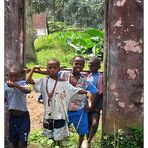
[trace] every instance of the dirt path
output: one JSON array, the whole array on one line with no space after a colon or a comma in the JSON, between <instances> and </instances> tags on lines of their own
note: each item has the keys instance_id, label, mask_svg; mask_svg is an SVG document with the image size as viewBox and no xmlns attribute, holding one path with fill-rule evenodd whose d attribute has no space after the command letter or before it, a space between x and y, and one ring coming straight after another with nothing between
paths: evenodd
<instances>
[{"instance_id":1,"label":"dirt path","mask_svg":"<svg viewBox=\"0 0 148 148\"><path fill-rule=\"evenodd\" d=\"M39 94L35 93L36 92L31 92L28 96L27 100L27 104L28 110L30 114L31 124L31 131L42 128L43 126L42 127L43 115L44 112L43 108L43 104L38 103L36 100L37 97L38 99Z\"/></svg>"}]
</instances>

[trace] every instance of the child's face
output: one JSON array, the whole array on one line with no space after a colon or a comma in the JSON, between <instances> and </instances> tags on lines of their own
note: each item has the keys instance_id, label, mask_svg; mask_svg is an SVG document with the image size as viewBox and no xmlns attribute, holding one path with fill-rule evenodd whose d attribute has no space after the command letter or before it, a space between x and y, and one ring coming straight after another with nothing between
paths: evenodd
<instances>
[{"instance_id":1,"label":"child's face","mask_svg":"<svg viewBox=\"0 0 148 148\"><path fill-rule=\"evenodd\" d=\"M85 62L84 59L80 58L81 57L76 57L73 62L73 70L75 73L79 73L83 70Z\"/></svg>"},{"instance_id":2,"label":"child's face","mask_svg":"<svg viewBox=\"0 0 148 148\"><path fill-rule=\"evenodd\" d=\"M47 70L49 74L50 77L52 78L57 77L58 71L59 73L60 68L59 64L55 61L49 61L47 65Z\"/></svg>"},{"instance_id":3,"label":"child's face","mask_svg":"<svg viewBox=\"0 0 148 148\"><path fill-rule=\"evenodd\" d=\"M21 76L21 74L17 71L10 71L8 74L8 80L13 81L11 82L15 82L19 80Z\"/></svg>"},{"instance_id":4,"label":"child's face","mask_svg":"<svg viewBox=\"0 0 148 148\"><path fill-rule=\"evenodd\" d=\"M98 71L99 67L99 63L98 62L94 60L90 60L88 66L90 70L90 72L92 72L93 73Z\"/></svg>"}]
</instances>

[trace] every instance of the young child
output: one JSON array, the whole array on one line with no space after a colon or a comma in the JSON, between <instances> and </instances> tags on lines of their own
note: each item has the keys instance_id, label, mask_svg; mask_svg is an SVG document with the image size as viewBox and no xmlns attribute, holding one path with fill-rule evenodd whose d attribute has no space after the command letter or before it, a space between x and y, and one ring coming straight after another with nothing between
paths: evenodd
<instances>
[{"instance_id":1,"label":"young child","mask_svg":"<svg viewBox=\"0 0 148 148\"><path fill-rule=\"evenodd\" d=\"M26 81L24 80L22 80L22 72L20 68L15 66L13 66L9 69L7 77L8 75L7 81L5 85L5 100L7 105L7 109L8 109L10 113L9 122L9 139L13 144L13 148L27 148L27 145L28 135L30 131L30 118L28 110L27 112L26 99L26 94L31 92L31 90L26 83Z\"/></svg>"},{"instance_id":2,"label":"young child","mask_svg":"<svg viewBox=\"0 0 148 148\"><path fill-rule=\"evenodd\" d=\"M100 67L100 61L98 57L94 56L90 58L89 63L89 68L91 73L89 74L88 79L91 82L96 86L97 89L98 87L98 92L96 96L93 100L92 106L92 110L90 110L88 114L89 114L89 130L88 139L88 143L89 145L96 132L99 124L100 112L102 110L103 104L103 78L102 74L99 73L98 70Z\"/></svg>"},{"instance_id":3,"label":"young child","mask_svg":"<svg viewBox=\"0 0 148 148\"><path fill-rule=\"evenodd\" d=\"M69 131L67 123L68 121L68 114L67 116L69 101L73 99L74 94L78 93L83 94L87 94L87 96L91 98L92 97L90 93L90 92L80 89L76 88L69 83L69 82L62 79L58 78L58 73L60 69L60 64L58 60L56 59L50 59L47 64L47 70L48 76L34 80L32 80L32 75L35 70L40 69L39 67L34 67L31 71L27 79L27 83L32 83L34 86L35 91L41 93L43 98L44 103L44 129L44 133L46 137L51 138L55 141L58 141L59 146L61 143L60 141L65 138L69 136Z\"/></svg>"},{"instance_id":4,"label":"young child","mask_svg":"<svg viewBox=\"0 0 148 148\"><path fill-rule=\"evenodd\" d=\"M78 143L77 148L80 148L84 138L85 133L86 134L88 134L88 113L85 107L87 102L87 101L84 95L83 95L78 94L74 96L75 98L75 99L70 101L68 111L68 117L69 121L68 123L69 127L73 122L73 124L76 130L79 135L79 139ZM83 69L85 64L85 60L83 56L78 55L73 58L73 66L72 71L61 71L61 73L60 77L63 78L67 79L72 85L78 88L82 88L89 91L93 94L96 94L98 91L96 87L91 83L86 80L88 79L81 74L81 73Z\"/></svg>"}]
</instances>

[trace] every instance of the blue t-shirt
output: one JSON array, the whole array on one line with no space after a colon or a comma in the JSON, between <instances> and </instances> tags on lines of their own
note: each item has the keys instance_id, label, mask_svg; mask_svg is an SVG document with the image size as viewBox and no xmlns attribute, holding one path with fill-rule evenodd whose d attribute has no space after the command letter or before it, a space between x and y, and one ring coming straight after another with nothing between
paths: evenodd
<instances>
[{"instance_id":1,"label":"blue t-shirt","mask_svg":"<svg viewBox=\"0 0 148 148\"><path fill-rule=\"evenodd\" d=\"M26 100L26 93L22 92L22 91L16 88L12 88L7 86L7 83L5 83L4 88L5 86L4 90L5 88L5 97L7 105L8 110L14 109L15 110L23 111L27 111ZM26 84L27 86L26 81L22 80L18 81L16 83L22 86L26 86Z\"/></svg>"},{"instance_id":2,"label":"blue t-shirt","mask_svg":"<svg viewBox=\"0 0 148 148\"><path fill-rule=\"evenodd\" d=\"M103 96L99 96L98 94L99 94L99 90L98 86L99 87L98 85L99 77L102 77L102 75L98 72L94 73L90 73L87 79L94 84L95 87L98 88L98 91L98 92L95 98L94 97L93 106L93 110L97 110L95 111L102 109L103 107Z\"/></svg>"},{"instance_id":3,"label":"blue t-shirt","mask_svg":"<svg viewBox=\"0 0 148 148\"><path fill-rule=\"evenodd\" d=\"M91 82L87 81L87 78L81 74L81 75L78 81L77 82L76 86L75 87L79 88L83 88L85 90L90 91L92 95L97 93L98 91L97 89ZM74 100L69 103L69 110L71 110L71 107L73 103L78 104L78 106L76 110L83 108L86 103L87 99L86 100L86 95L78 94L74 97L76 97L78 98ZM71 76L71 72L69 71L62 71L61 73L60 71L59 77L64 78L65 78L68 82ZM84 99L79 99L82 98ZM74 111L73 109L72 111Z\"/></svg>"}]
</instances>

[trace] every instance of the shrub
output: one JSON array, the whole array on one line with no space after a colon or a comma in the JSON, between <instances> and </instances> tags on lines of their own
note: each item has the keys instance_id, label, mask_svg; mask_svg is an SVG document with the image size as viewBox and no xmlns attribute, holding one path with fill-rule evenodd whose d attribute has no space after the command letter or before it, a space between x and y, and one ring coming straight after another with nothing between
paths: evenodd
<instances>
[{"instance_id":1,"label":"shrub","mask_svg":"<svg viewBox=\"0 0 148 148\"><path fill-rule=\"evenodd\" d=\"M127 132L122 129L117 129L113 136L107 136L107 135L103 137L102 146L102 147L119 148L143 148L143 127L138 127L140 128L128 128Z\"/></svg>"}]
</instances>

